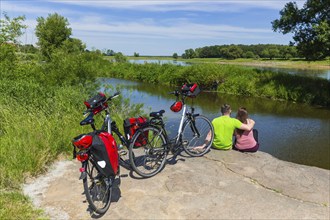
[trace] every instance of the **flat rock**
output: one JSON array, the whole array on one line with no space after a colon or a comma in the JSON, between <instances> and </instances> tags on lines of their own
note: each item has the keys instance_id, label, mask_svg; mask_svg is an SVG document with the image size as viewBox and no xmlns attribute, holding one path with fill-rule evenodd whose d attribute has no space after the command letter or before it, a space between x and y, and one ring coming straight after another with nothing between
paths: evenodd
<instances>
[{"instance_id":1,"label":"flat rock","mask_svg":"<svg viewBox=\"0 0 330 220\"><path fill-rule=\"evenodd\" d=\"M234 151L226 151L212 150L203 157L195 158L179 156L165 166L162 172L151 178L141 179L134 173L122 168L121 186L114 188L111 206L107 212L102 218L107 219L330 219L330 201L330 171L323 169L296 164L279 160L266 153L261 152L253 153L242 153ZM79 180L79 161L60 161L61 165L66 164L61 175L45 174L53 176L44 189L40 189L41 193L29 194L33 201L37 201L36 206L43 208L51 219L90 219L95 216L89 212L88 204L84 195L82 181ZM29 187L38 181L33 181L24 187ZM51 170L56 170L56 162Z\"/></svg>"}]
</instances>

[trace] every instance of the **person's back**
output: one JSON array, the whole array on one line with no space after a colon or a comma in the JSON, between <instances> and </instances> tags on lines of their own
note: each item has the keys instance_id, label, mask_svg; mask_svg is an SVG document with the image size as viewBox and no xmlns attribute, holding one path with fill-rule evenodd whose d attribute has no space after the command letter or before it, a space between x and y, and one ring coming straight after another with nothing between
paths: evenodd
<instances>
[{"instance_id":1,"label":"person's back","mask_svg":"<svg viewBox=\"0 0 330 220\"><path fill-rule=\"evenodd\" d=\"M242 123L238 120L234 118L232 118L228 115L223 115L213 120L212 123L214 127L214 132L215 134L213 143L213 147L218 149L227 150L231 149L232 147L232 139L234 132L235 128L239 128L240 127Z\"/></svg>"},{"instance_id":2,"label":"person's back","mask_svg":"<svg viewBox=\"0 0 330 220\"><path fill-rule=\"evenodd\" d=\"M244 150L249 149L255 146L256 146L257 143L255 139L254 138L253 134L253 130L249 131L245 131L241 134L236 133L235 138L236 136L236 140L235 147L239 150Z\"/></svg>"},{"instance_id":3,"label":"person's back","mask_svg":"<svg viewBox=\"0 0 330 220\"><path fill-rule=\"evenodd\" d=\"M259 147L258 140L257 130L255 129L248 131L239 129L235 129L235 144L234 149L237 150L245 152L253 152L257 151ZM248 120L248 114L246 108L242 107L238 110L236 117L239 120L244 124L249 124L250 120Z\"/></svg>"}]
</instances>

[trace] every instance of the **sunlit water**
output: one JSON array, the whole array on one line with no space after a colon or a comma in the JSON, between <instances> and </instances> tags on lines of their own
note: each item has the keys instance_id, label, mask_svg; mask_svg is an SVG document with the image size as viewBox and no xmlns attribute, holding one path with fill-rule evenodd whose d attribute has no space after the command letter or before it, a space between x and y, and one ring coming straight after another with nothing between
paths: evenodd
<instances>
[{"instance_id":1,"label":"sunlit water","mask_svg":"<svg viewBox=\"0 0 330 220\"><path fill-rule=\"evenodd\" d=\"M330 110L286 102L273 101L268 99L240 97L232 95L228 95L212 92L202 92L197 98L193 100L196 111L206 116L211 120L219 116L219 109L222 104L227 103L231 105L233 110L232 117L235 117L237 109L241 106L247 107L250 117L256 121L255 127L259 132L260 150L268 153L282 160L289 161L296 163L330 169ZM167 94L174 89L169 87L136 82L118 79L101 79L102 83L115 86L122 85L118 88L123 96L129 98L132 103L143 103L145 112L164 110L167 123L167 128L173 136L177 131L180 117L180 113L173 113L169 108L175 100L175 96Z\"/></svg>"}]
</instances>

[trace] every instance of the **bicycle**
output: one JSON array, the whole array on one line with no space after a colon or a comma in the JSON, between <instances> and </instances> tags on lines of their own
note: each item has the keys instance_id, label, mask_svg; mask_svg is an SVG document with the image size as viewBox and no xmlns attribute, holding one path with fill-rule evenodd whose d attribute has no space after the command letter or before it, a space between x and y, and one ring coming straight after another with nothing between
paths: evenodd
<instances>
[{"instance_id":1,"label":"bicycle","mask_svg":"<svg viewBox=\"0 0 330 220\"><path fill-rule=\"evenodd\" d=\"M176 137L170 140L166 130L163 115L166 110L161 110L157 112L150 112L150 121L138 129L132 138L129 148L129 158L131 166L136 173L143 177L152 177L161 171L165 165L167 156L170 150L174 156L180 149L182 147L187 154L191 156L202 156L208 152L212 144L214 137L214 129L212 124L208 118L197 113L195 113L195 109L191 105L191 112L189 111L185 101L187 97L194 99L200 92L200 90L197 84L184 84L180 91L177 90L170 93L176 95L176 100L170 109L175 112L179 112L183 109L179 126Z\"/></svg>"},{"instance_id":2,"label":"bicycle","mask_svg":"<svg viewBox=\"0 0 330 220\"><path fill-rule=\"evenodd\" d=\"M75 158L82 163L82 167L80 169L81 174L80 179L83 179L84 192L87 200L92 210L99 214L104 214L108 209L110 205L113 185L117 175L120 179L120 166L130 170L132 170L128 160L123 158L128 153L120 146L118 146L112 134L115 133L118 137L122 144L128 147L130 143L130 140L122 135L117 126L115 121L111 120L108 102L119 96L120 92L116 92L114 95L107 98L103 93L99 93L84 103L88 109L83 113L86 115L85 119L80 122L80 125L91 125L93 131L87 134L82 134L74 138L72 141L74 147L73 156ZM104 110L105 115L101 129L97 131L95 124L94 116L98 114Z\"/></svg>"}]
</instances>

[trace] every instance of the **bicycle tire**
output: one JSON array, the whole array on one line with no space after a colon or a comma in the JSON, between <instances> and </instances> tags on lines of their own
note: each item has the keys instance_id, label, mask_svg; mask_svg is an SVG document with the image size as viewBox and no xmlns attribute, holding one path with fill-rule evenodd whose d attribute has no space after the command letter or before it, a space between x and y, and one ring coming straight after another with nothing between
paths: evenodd
<instances>
[{"instance_id":1,"label":"bicycle tire","mask_svg":"<svg viewBox=\"0 0 330 220\"><path fill-rule=\"evenodd\" d=\"M87 175L86 176L83 180L84 192L91 209L95 212L99 214L103 214L109 209L111 201L112 189L113 188L112 183L113 181L100 174L97 170L94 164L90 161L88 161L86 168Z\"/></svg>"},{"instance_id":2,"label":"bicycle tire","mask_svg":"<svg viewBox=\"0 0 330 220\"><path fill-rule=\"evenodd\" d=\"M199 116L194 117L194 122L191 120L187 119L184 123L183 129L182 132L182 144L185 152L189 155L195 157L202 156L206 154L209 150L210 149L214 139L214 129L212 124L210 120L206 117L202 115L197 115ZM211 136L210 140L205 147L201 147L205 142L205 140L209 132L211 132ZM195 132L192 123L195 123L195 126L199 134L199 135Z\"/></svg>"},{"instance_id":3,"label":"bicycle tire","mask_svg":"<svg viewBox=\"0 0 330 220\"><path fill-rule=\"evenodd\" d=\"M132 169L139 175L146 178L152 177L158 173L163 169L165 165L168 152L167 149L167 140L162 130L154 126L150 125L149 126L138 129L136 133L133 135L132 140L129 147L129 157Z\"/></svg>"}]
</instances>

